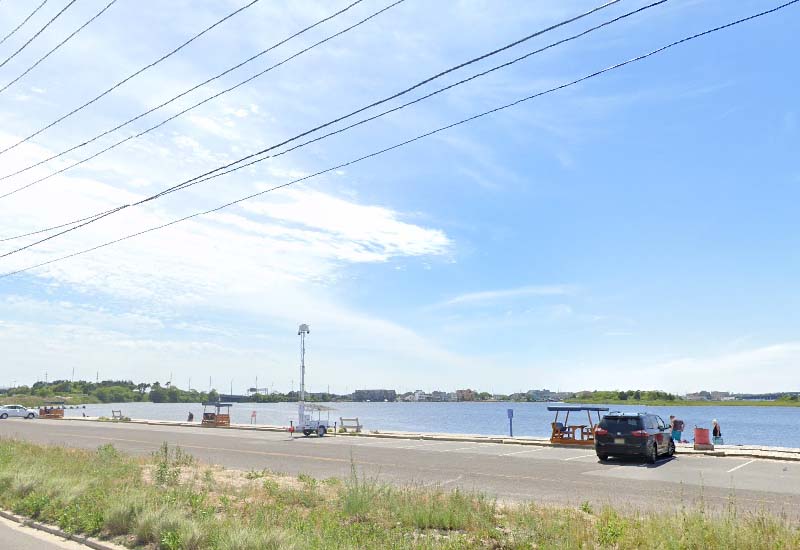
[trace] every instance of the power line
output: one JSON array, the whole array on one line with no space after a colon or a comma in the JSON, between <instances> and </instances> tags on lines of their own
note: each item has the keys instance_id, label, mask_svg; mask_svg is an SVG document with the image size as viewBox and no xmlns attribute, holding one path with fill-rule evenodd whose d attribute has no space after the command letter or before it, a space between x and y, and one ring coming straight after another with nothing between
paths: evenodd
<instances>
[{"instance_id":1,"label":"power line","mask_svg":"<svg viewBox=\"0 0 800 550\"><path fill-rule=\"evenodd\" d=\"M43 0L21 23L0 40L0 46L9 38L14 34L44 6L48 0Z\"/></svg>"},{"instance_id":2,"label":"power line","mask_svg":"<svg viewBox=\"0 0 800 550\"><path fill-rule=\"evenodd\" d=\"M690 41L778 11L800 1L792 0L774 8L683 38L649 52L605 68L571 81L525 97L438 128L383 149L376 151L355 159L268 189L245 196L208 210L196 213L86 249L0 275L3 278L90 252L151 232L162 229L193 218L212 213L251 199L301 182L366 160L405 146L430 136L473 121L556 91L567 88L609 72L648 58ZM212 176L216 177L232 172L261 161L263 159L256 159L247 164L235 167L228 171Z\"/></svg>"},{"instance_id":3,"label":"power line","mask_svg":"<svg viewBox=\"0 0 800 550\"><path fill-rule=\"evenodd\" d=\"M162 62L219 25L258 2L260 0L252 0L242 7L237 9L190 38L174 49L147 65L146 65L112 86L95 97L43 127L19 141L1 150L0 154L4 154L38 135L97 101L125 83L147 70Z\"/></svg>"},{"instance_id":4,"label":"power line","mask_svg":"<svg viewBox=\"0 0 800 550\"><path fill-rule=\"evenodd\" d=\"M305 142L279 153L259 159L258 162L274 157L279 156L306 145L345 131L349 129L421 101L444 91L522 60L560 44L570 41L625 18L665 2L667 0L660 0L649 5L627 13L610 20L577 34L521 56L516 59L435 91L420 98L355 123L343 128ZM0 258L31 248L37 245L95 222L109 215L131 206L136 206L156 199L162 196L213 178L216 176L206 177L216 172L228 168L279 146L280 144L241 158L231 163L227 164L168 188L156 194L131 204L123 205L110 211L101 212L83 219L38 231L34 233L41 233L65 227L72 226L62 231L1 255ZM2 198L16 192L16 190L0 196ZM298 137L310 134L310 130L299 135ZM417 87L416 85L407 89L403 94ZM284 144L297 139L296 137L283 142ZM541 35L545 30L528 36ZM8 238L6 240L22 237L22 235ZM557 28L561 23L548 28ZM430 78L422 82L428 82L434 79ZM504 47L494 52L508 49ZM342 120L352 114L337 119ZM328 126L329 123L316 128ZM479 58L486 58L485 54ZM355 112L364 111L363 108ZM384 102L380 101L372 105ZM445 74L450 71L438 74ZM463 66L467 63L458 66Z\"/></svg>"},{"instance_id":5,"label":"power line","mask_svg":"<svg viewBox=\"0 0 800 550\"><path fill-rule=\"evenodd\" d=\"M24 44L1 63L0 64L0 68L1 68L22 51L26 47L36 38L52 23L69 8L76 2L76 0L72 0L54 16L38 31L26 42Z\"/></svg>"},{"instance_id":6,"label":"power line","mask_svg":"<svg viewBox=\"0 0 800 550\"><path fill-rule=\"evenodd\" d=\"M376 12L354 24L307 47L287 58L235 85L219 92L171 116L159 123L113 144L80 161L0 196L0 199L4 198L97 157L128 141L142 136L176 118L198 107L255 79L316 47L361 25L405 0L399 0L394 3ZM317 22L304 28L244 61L205 81L192 87L164 102L128 120L81 143L12 173L0 177L1 181L20 174L64 155L89 144L171 103L197 89L233 71L319 25L330 20L347 11L364 0L357 0L348 6Z\"/></svg>"},{"instance_id":7,"label":"power line","mask_svg":"<svg viewBox=\"0 0 800 550\"><path fill-rule=\"evenodd\" d=\"M258 155L286 144L359 113L408 93L430 82L466 66L473 64L504 51L545 33L595 13L620 1L613 0L588 11L535 32L508 44L438 73L410 87L325 123L242 159L236 162ZM27 188L94 158L130 140L145 134L189 111L262 75L276 67L320 44L352 28L350 27L317 43L262 71L192 106L137 134L119 141L93 155L49 175L1 195L1 199ZM169 103L202 85L201 84L148 111L82 143L36 163L1 177L0 181L14 176L50 161L83 146L140 118ZM388 9L403 1L399 0L383 10ZM224 166L217 169L223 169L228 166ZM355 26L364 22L363 20Z\"/></svg>"},{"instance_id":8,"label":"power line","mask_svg":"<svg viewBox=\"0 0 800 550\"><path fill-rule=\"evenodd\" d=\"M10 82L1 88L0 89L1 94L3 92L30 72L43 61L77 34L101 15L118 0L111 0L101 11L96 14L58 44L35 62L34 64Z\"/></svg>"}]
</instances>

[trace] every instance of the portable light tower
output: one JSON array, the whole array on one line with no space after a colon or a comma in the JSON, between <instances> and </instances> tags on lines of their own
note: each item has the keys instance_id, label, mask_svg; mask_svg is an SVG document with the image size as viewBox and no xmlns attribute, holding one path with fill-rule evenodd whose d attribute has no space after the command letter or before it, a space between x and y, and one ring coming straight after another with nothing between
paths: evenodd
<instances>
[{"instance_id":1,"label":"portable light tower","mask_svg":"<svg viewBox=\"0 0 800 550\"><path fill-rule=\"evenodd\" d=\"M307 334L310 334L310 327L306 324L300 324L298 331L300 338L301 375L300 386L300 392L298 408L298 426L306 426L308 418L307 420L305 413L305 390L304 386L305 366L304 362L305 352L305 338Z\"/></svg>"}]
</instances>

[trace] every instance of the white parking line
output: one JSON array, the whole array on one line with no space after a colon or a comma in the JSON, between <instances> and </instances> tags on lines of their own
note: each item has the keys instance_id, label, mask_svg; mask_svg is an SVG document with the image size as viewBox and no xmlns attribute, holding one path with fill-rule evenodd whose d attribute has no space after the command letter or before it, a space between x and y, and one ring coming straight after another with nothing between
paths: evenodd
<instances>
[{"instance_id":1,"label":"white parking line","mask_svg":"<svg viewBox=\"0 0 800 550\"><path fill-rule=\"evenodd\" d=\"M521 454L526 453L538 452L547 449L547 447L540 447L540 448L524 450L520 451L516 451L508 453L501 454L500 456L509 456Z\"/></svg>"},{"instance_id":2,"label":"white parking line","mask_svg":"<svg viewBox=\"0 0 800 550\"><path fill-rule=\"evenodd\" d=\"M456 448L454 449L449 449L437 450L434 452L443 452L441 453L448 452L452 452L466 450L473 450L477 447L474 446Z\"/></svg>"},{"instance_id":3,"label":"white parking line","mask_svg":"<svg viewBox=\"0 0 800 550\"><path fill-rule=\"evenodd\" d=\"M756 459L753 459L728 470L726 473L731 473L752 463L756 461Z\"/></svg>"},{"instance_id":4,"label":"white parking line","mask_svg":"<svg viewBox=\"0 0 800 550\"><path fill-rule=\"evenodd\" d=\"M578 459L590 457L596 457L596 453L590 453L592 454L588 454L571 457L563 459L565 461L577 460Z\"/></svg>"},{"instance_id":5,"label":"white parking line","mask_svg":"<svg viewBox=\"0 0 800 550\"><path fill-rule=\"evenodd\" d=\"M395 448L402 449L414 449L424 447L441 445L441 442L436 442L434 443L425 443L417 445L405 446L397 447Z\"/></svg>"}]
</instances>

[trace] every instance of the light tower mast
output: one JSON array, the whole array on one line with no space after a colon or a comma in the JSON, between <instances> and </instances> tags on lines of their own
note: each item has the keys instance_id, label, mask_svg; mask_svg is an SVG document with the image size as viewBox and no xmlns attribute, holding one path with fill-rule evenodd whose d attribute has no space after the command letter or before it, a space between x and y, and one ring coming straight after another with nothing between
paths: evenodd
<instances>
[{"instance_id":1,"label":"light tower mast","mask_svg":"<svg viewBox=\"0 0 800 550\"><path fill-rule=\"evenodd\" d=\"M298 334L300 337L301 377L300 384L300 390L298 410L298 426L304 426L308 423L305 414L305 389L304 385L305 367L304 359L305 355L305 338L307 334L310 334L310 330L308 324L301 324L298 330Z\"/></svg>"}]
</instances>

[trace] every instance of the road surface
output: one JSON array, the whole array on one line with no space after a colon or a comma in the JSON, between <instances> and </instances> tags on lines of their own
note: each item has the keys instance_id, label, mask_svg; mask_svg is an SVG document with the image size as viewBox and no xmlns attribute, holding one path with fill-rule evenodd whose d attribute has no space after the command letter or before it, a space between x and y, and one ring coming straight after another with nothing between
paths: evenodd
<instances>
[{"instance_id":1,"label":"road surface","mask_svg":"<svg viewBox=\"0 0 800 550\"><path fill-rule=\"evenodd\" d=\"M66 541L54 536L28 527L24 527L14 522L0 518L0 548L10 550L87 550L89 547L70 541Z\"/></svg>"},{"instance_id":2,"label":"road surface","mask_svg":"<svg viewBox=\"0 0 800 550\"><path fill-rule=\"evenodd\" d=\"M698 505L721 511L732 503L741 510L769 510L800 519L800 463L746 458L728 458L686 455L648 465L636 460L599 462L591 448L562 448L480 443L345 437L291 437L284 433L136 424L11 419L0 421L0 436L21 438L40 443L52 443L90 449L110 443L119 449L137 455L149 455L165 441L182 448L204 462L242 470L268 469L293 475L304 473L320 478L349 475L353 463L360 472L384 481L476 490L506 501L529 500L546 504L578 505L587 501L596 507L609 504L621 509L641 509L662 510Z\"/></svg>"}]
</instances>

